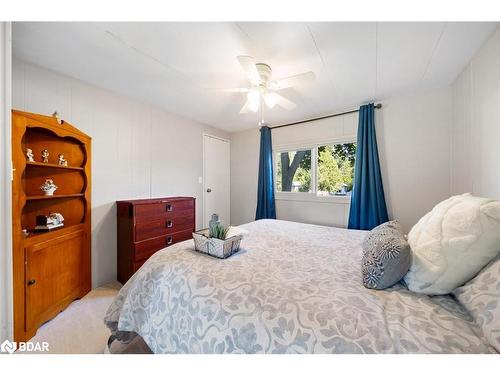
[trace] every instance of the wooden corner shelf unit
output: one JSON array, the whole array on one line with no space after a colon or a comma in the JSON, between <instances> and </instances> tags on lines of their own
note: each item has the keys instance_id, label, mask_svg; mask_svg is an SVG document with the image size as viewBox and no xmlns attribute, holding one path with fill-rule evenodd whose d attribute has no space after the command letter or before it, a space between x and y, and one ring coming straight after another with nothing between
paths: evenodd
<instances>
[{"instance_id":1,"label":"wooden corner shelf unit","mask_svg":"<svg viewBox=\"0 0 500 375\"><path fill-rule=\"evenodd\" d=\"M40 325L54 317L74 300L82 297L90 291L91 285L91 138L65 121L60 123L57 118L13 110L12 115L12 143L13 179L12 186L14 307L14 341L27 341L35 334ZM35 232L36 216L59 212L64 218L64 226L48 232ZM44 195L40 187L46 179L51 179L59 187L53 195ZM41 152L46 148L49 152L49 163L42 162ZM27 161L26 148L33 150L35 162ZM58 154L63 154L69 165L63 166L58 164Z\"/></svg>"}]
</instances>

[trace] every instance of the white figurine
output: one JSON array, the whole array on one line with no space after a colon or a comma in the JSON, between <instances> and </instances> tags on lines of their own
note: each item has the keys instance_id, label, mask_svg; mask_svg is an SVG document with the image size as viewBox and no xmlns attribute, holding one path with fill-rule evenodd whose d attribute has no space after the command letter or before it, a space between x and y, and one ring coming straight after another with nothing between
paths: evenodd
<instances>
[{"instance_id":1,"label":"white figurine","mask_svg":"<svg viewBox=\"0 0 500 375\"><path fill-rule=\"evenodd\" d=\"M56 111L52 114L52 118L53 116L59 124L62 125L64 121L62 119L61 120L57 111Z\"/></svg>"},{"instance_id":2,"label":"white figurine","mask_svg":"<svg viewBox=\"0 0 500 375\"><path fill-rule=\"evenodd\" d=\"M49 153L47 149L44 149L42 152L42 158L44 163L48 163L49 162L48 157L49 157Z\"/></svg>"},{"instance_id":3,"label":"white figurine","mask_svg":"<svg viewBox=\"0 0 500 375\"><path fill-rule=\"evenodd\" d=\"M35 161L34 159L34 155L32 149L28 148L26 150L26 155L28 159L29 162L33 162Z\"/></svg>"},{"instance_id":4,"label":"white figurine","mask_svg":"<svg viewBox=\"0 0 500 375\"><path fill-rule=\"evenodd\" d=\"M44 184L41 185L40 188L45 194L45 195L50 196L54 195L55 189L56 191L58 187L55 185L52 179L46 179L44 183Z\"/></svg>"},{"instance_id":5,"label":"white figurine","mask_svg":"<svg viewBox=\"0 0 500 375\"><path fill-rule=\"evenodd\" d=\"M48 217L52 220L52 222L56 225L62 224L64 222L64 218L62 214L58 213L49 213Z\"/></svg>"},{"instance_id":6,"label":"white figurine","mask_svg":"<svg viewBox=\"0 0 500 375\"><path fill-rule=\"evenodd\" d=\"M60 166L68 166L68 162L65 158L63 154L59 154L58 157L58 162Z\"/></svg>"}]
</instances>

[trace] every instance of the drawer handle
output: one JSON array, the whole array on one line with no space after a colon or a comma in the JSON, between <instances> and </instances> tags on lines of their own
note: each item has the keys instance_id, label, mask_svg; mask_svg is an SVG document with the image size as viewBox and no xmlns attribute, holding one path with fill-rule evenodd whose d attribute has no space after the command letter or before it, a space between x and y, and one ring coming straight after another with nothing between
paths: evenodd
<instances>
[{"instance_id":1,"label":"drawer handle","mask_svg":"<svg viewBox=\"0 0 500 375\"><path fill-rule=\"evenodd\" d=\"M173 242L173 238L172 236L168 236L167 239L167 245L171 245Z\"/></svg>"},{"instance_id":2,"label":"drawer handle","mask_svg":"<svg viewBox=\"0 0 500 375\"><path fill-rule=\"evenodd\" d=\"M173 224L172 220L168 220L167 223L167 228L172 228L173 226Z\"/></svg>"},{"instance_id":3,"label":"drawer handle","mask_svg":"<svg viewBox=\"0 0 500 375\"><path fill-rule=\"evenodd\" d=\"M166 211L168 212L172 212L173 210L173 206L171 204L167 204L166 207Z\"/></svg>"},{"instance_id":4,"label":"drawer handle","mask_svg":"<svg viewBox=\"0 0 500 375\"><path fill-rule=\"evenodd\" d=\"M27 285L30 286L34 285L36 282L36 280L34 279L30 279L29 281L28 279Z\"/></svg>"}]
</instances>

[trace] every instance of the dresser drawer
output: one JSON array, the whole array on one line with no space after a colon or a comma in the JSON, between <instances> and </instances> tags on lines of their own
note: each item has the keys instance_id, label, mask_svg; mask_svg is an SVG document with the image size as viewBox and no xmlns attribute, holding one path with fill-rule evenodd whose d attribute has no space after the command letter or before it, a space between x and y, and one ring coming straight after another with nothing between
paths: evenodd
<instances>
[{"instance_id":1,"label":"dresser drawer","mask_svg":"<svg viewBox=\"0 0 500 375\"><path fill-rule=\"evenodd\" d=\"M135 247L134 255L135 261L137 261L148 258L156 252L164 248L176 243L187 240L192 238L192 229L182 231L173 233L147 240L136 243L134 247Z\"/></svg>"},{"instance_id":2,"label":"dresser drawer","mask_svg":"<svg viewBox=\"0 0 500 375\"><path fill-rule=\"evenodd\" d=\"M139 205L135 206L135 214L136 222L146 221L153 220L156 218L160 218L165 217L170 214L174 214L180 212L184 212L190 210L194 210L194 200L183 200L181 201L167 201L158 203Z\"/></svg>"},{"instance_id":3,"label":"dresser drawer","mask_svg":"<svg viewBox=\"0 0 500 375\"><path fill-rule=\"evenodd\" d=\"M167 228L170 223L170 220L164 219L148 221L140 222L135 225L135 242L137 242L157 237L167 234Z\"/></svg>"},{"instance_id":4,"label":"dresser drawer","mask_svg":"<svg viewBox=\"0 0 500 375\"><path fill-rule=\"evenodd\" d=\"M194 230L194 217L192 214L188 215L182 215L178 213L168 213L168 215L164 218L157 220L138 222L135 226L135 241L137 242L156 237L185 230Z\"/></svg>"}]
</instances>

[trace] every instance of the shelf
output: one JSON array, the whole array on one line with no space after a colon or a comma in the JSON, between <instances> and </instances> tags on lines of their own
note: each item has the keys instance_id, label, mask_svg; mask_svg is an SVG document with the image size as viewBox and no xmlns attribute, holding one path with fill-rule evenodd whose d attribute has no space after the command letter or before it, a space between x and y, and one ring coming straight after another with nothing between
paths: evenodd
<instances>
[{"instance_id":1,"label":"shelf","mask_svg":"<svg viewBox=\"0 0 500 375\"><path fill-rule=\"evenodd\" d=\"M26 162L26 165L32 167L37 167L54 168L59 169L76 170L83 171L84 169L83 167L63 166L56 164L51 163L33 162Z\"/></svg>"},{"instance_id":2,"label":"shelf","mask_svg":"<svg viewBox=\"0 0 500 375\"><path fill-rule=\"evenodd\" d=\"M25 246L29 246L37 243L46 239L54 237L53 236L55 232L57 236L62 235L76 231L80 230L85 229L85 224L81 223L77 224L66 226L54 229L50 231L42 231L38 232L30 231L28 236L23 236L23 240L25 241Z\"/></svg>"},{"instance_id":3,"label":"shelf","mask_svg":"<svg viewBox=\"0 0 500 375\"><path fill-rule=\"evenodd\" d=\"M12 160L14 172L12 178L12 272L14 276L11 289L14 301L13 324L13 331L16 341L28 341L43 323L51 319L66 307L73 299L83 297L91 287L91 204L90 200L91 188L91 138L68 123L61 125L52 117L13 111L11 124L12 140ZM38 216L46 216L52 213L60 213L64 218L64 227L42 232L34 232ZM50 178L59 187L52 196L45 195L41 187ZM38 280L35 289L28 293L26 287L26 280L40 274L43 280ZM59 165L59 155L64 155L68 160L68 166ZM43 163L42 150L49 150L50 156L47 163ZM27 160L26 149L32 150L35 159Z\"/></svg>"},{"instance_id":4,"label":"shelf","mask_svg":"<svg viewBox=\"0 0 500 375\"><path fill-rule=\"evenodd\" d=\"M80 193L76 194L69 194L49 195L31 196L27 196L26 199L27 201L40 200L52 199L65 198L79 197L83 197L84 195L83 193Z\"/></svg>"}]
</instances>

